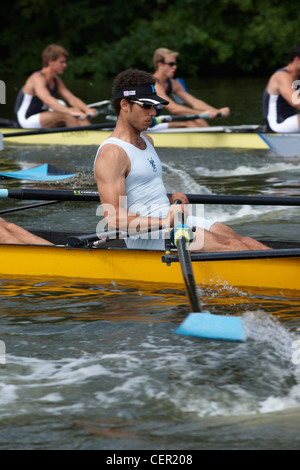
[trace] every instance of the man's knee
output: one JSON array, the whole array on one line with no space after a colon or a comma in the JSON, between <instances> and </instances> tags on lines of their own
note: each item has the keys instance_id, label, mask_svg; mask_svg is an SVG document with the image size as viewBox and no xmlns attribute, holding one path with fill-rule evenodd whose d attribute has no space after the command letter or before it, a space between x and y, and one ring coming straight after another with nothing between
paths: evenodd
<instances>
[{"instance_id":1,"label":"man's knee","mask_svg":"<svg viewBox=\"0 0 300 470\"><path fill-rule=\"evenodd\" d=\"M0 219L0 227L5 228L3 229L7 229L7 228L9 224L5 219L1 218Z\"/></svg>"},{"instance_id":2,"label":"man's knee","mask_svg":"<svg viewBox=\"0 0 300 470\"><path fill-rule=\"evenodd\" d=\"M10 233L13 233L17 227L14 223L8 222L4 219L0 219L0 224L3 229Z\"/></svg>"}]
</instances>

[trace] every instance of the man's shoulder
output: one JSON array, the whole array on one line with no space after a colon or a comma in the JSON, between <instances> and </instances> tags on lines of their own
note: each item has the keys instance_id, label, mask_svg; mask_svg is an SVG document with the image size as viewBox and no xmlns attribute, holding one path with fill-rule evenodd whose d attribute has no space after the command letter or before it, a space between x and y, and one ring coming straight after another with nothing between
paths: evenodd
<instances>
[{"instance_id":1,"label":"man's shoulder","mask_svg":"<svg viewBox=\"0 0 300 470\"><path fill-rule=\"evenodd\" d=\"M126 172L128 167L129 167L130 161L128 156L124 149L116 143L111 142L107 138L100 147L96 156L95 163L95 170L96 174L102 175L106 175L118 173Z\"/></svg>"},{"instance_id":2,"label":"man's shoulder","mask_svg":"<svg viewBox=\"0 0 300 470\"><path fill-rule=\"evenodd\" d=\"M45 76L40 72L42 71L35 71L37 72L33 72L28 78L26 83L32 85L41 84L45 84L46 86L47 81Z\"/></svg>"},{"instance_id":3,"label":"man's shoulder","mask_svg":"<svg viewBox=\"0 0 300 470\"><path fill-rule=\"evenodd\" d=\"M290 87L290 86L293 81L293 79L292 75L288 70L284 68L280 68L275 71L273 75L270 79L270 83L279 88L279 93L282 86L283 88Z\"/></svg>"},{"instance_id":4,"label":"man's shoulder","mask_svg":"<svg viewBox=\"0 0 300 470\"><path fill-rule=\"evenodd\" d=\"M117 157L126 155L126 153L122 145L123 140L111 136L105 140L100 146L98 151L98 155L104 158L111 158L111 156Z\"/></svg>"}]
</instances>

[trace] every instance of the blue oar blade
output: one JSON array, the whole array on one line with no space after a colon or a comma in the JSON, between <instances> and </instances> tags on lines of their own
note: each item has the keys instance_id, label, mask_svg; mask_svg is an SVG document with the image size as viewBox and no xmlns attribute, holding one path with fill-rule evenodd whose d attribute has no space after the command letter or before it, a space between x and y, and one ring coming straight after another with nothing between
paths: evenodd
<instances>
[{"instance_id":1,"label":"blue oar blade","mask_svg":"<svg viewBox=\"0 0 300 470\"><path fill-rule=\"evenodd\" d=\"M71 174L65 171L53 166L48 164L43 165L29 169L10 172L4 172L0 173L0 177L9 178L13 178L26 180L33 181L56 181L65 179L70 178L75 176L75 174Z\"/></svg>"},{"instance_id":2,"label":"blue oar blade","mask_svg":"<svg viewBox=\"0 0 300 470\"><path fill-rule=\"evenodd\" d=\"M207 339L230 341L245 341L245 336L242 321L240 317L222 316L210 314L211 313L190 313L180 326L179 326L175 332L177 334L202 338Z\"/></svg>"}]
</instances>

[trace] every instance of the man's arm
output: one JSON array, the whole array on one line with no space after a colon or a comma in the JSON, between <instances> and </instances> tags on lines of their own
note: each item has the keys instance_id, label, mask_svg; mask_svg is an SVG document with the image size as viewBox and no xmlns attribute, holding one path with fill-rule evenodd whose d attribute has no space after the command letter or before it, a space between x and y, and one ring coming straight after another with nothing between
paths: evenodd
<instances>
[{"instance_id":1,"label":"man's arm","mask_svg":"<svg viewBox=\"0 0 300 470\"><path fill-rule=\"evenodd\" d=\"M57 76L58 84L58 92L61 97L73 108L77 108L81 111L87 115L90 115L97 116L97 110L93 108L88 108L86 104L79 98L74 95L64 84L62 80L58 77Z\"/></svg>"},{"instance_id":2,"label":"man's arm","mask_svg":"<svg viewBox=\"0 0 300 470\"><path fill-rule=\"evenodd\" d=\"M128 211L127 212L125 199L126 193L125 179L130 170L130 162L128 157L124 150L115 145L106 144L99 152L95 166L95 177L104 214L109 229L115 229L124 231L143 230L164 225L168 226L172 226L174 222L174 213L180 210L184 210L184 207L180 205L171 205L169 215L164 219L156 217L144 217Z\"/></svg>"},{"instance_id":3,"label":"man's arm","mask_svg":"<svg viewBox=\"0 0 300 470\"><path fill-rule=\"evenodd\" d=\"M210 116L210 120L217 116L217 114L222 112L224 116L228 115L230 111L228 107L218 109L195 97L186 91L182 85L176 80L172 80L172 93L176 94L186 105L179 104L166 95L166 93L162 86L157 82L155 86L158 94L170 102L164 107L172 114L176 115L197 114L208 113Z\"/></svg>"},{"instance_id":4,"label":"man's arm","mask_svg":"<svg viewBox=\"0 0 300 470\"><path fill-rule=\"evenodd\" d=\"M290 105L296 109L300 109L299 91L295 88L297 87L293 87L293 80L291 76L287 73L283 71L278 71L274 77L274 83L271 82L270 85L271 94L280 94ZM300 82L298 81L298 85L300 85ZM275 87L275 92L274 90Z\"/></svg>"},{"instance_id":5,"label":"man's arm","mask_svg":"<svg viewBox=\"0 0 300 470\"><path fill-rule=\"evenodd\" d=\"M42 75L38 74L33 74L32 79L31 85L34 94L38 96L45 105L53 110L64 114L68 114L72 116L86 118L87 113L74 106L70 107L65 106L58 101L55 97L53 97L47 88L45 79ZM62 88L67 90L63 84L60 78L57 77L58 83L58 93L62 96L60 92ZM65 98L66 102L68 100ZM90 112L89 108L87 108Z\"/></svg>"}]
</instances>

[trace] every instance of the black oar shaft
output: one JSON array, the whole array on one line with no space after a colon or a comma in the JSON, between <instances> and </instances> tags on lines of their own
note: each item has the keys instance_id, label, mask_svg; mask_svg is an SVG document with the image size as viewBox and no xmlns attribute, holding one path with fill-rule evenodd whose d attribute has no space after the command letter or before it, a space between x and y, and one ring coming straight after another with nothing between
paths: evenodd
<instances>
[{"instance_id":1,"label":"black oar shaft","mask_svg":"<svg viewBox=\"0 0 300 470\"><path fill-rule=\"evenodd\" d=\"M246 196L224 195L199 195L187 194L190 203L201 204L218 204L247 205L257 205L290 206L300 206L300 197L293 197L289 196L285 197L275 196Z\"/></svg>"},{"instance_id":2,"label":"black oar shaft","mask_svg":"<svg viewBox=\"0 0 300 470\"><path fill-rule=\"evenodd\" d=\"M187 246L187 242L185 238L182 238L177 241L177 250L181 268L181 271L183 276L190 305L193 312L199 312L201 311L197 293L196 285L190 256Z\"/></svg>"},{"instance_id":3,"label":"black oar shaft","mask_svg":"<svg viewBox=\"0 0 300 470\"><path fill-rule=\"evenodd\" d=\"M0 211L0 215L6 214L10 213L24 210L28 209L35 208L48 205L55 204L62 202L63 201L49 201L41 203L17 207Z\"/></svg>"},{"instance_id":4,"label":"black oar shaft","mask_svg":"<svg viewBox=\"0 0 300 470\"><path fill-rule=\"evenodd\" d=\"M18 189L0 189L0 198L28 199L29 200L50 200L75 201L99 201L99 196L98 191L80 190L72 190L40 189L20 188ZM224 195L207 195L187 194L190 203L199 204L216 204L249 205L296 206L300 206L300 197L293 197L289 196L285 197L275 196L246 196Z\"/></svg>"},{"instance_id":5,"label":"black oar shaft","mask_svg":"<svg viewBox=\"0 0 300 470\"><path fill-rule=\"evenodd\" d=\"M196 284L193 272L192 264L188 248L188 244L191 240L191 236L187 231L183 229L185 222L185 215L183 211L179 211L175 213L174 226L174 237L175 243L177 248L178 256L180 263L182 275L184 280L189 301L191 308L193 312L200 312L200 305L197 294ZM175 204L179 204L182 202L176 199Z\"/></svg>"},{"instance_id":6,"label":"black oar shaft","mask_svg":"<svg viewBox=\"0 0 300 470\"><path fill-rule=\"evenodd\" d=\"M54 199L62 201L96 201L100 202L99 195L98 191L72 190L55 190L39 189L22 188L18 189L0 190L0 197L5 197L17 199L28 200L54 200ZM6 196L3 195L5 190L7 194Z\"/></svg>"}]
</instances>

